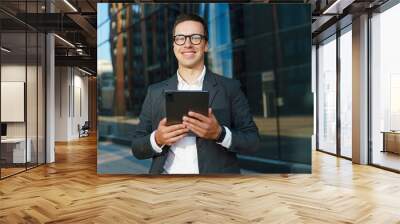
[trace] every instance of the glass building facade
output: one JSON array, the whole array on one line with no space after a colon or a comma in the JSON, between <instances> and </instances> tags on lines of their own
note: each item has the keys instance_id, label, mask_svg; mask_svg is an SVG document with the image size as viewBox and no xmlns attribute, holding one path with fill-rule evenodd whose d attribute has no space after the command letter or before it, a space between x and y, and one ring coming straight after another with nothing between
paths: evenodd
<instances>
[{"instance_id":1,"label":"glass building facade","mask_svg":"<svg viewBox=\"0 0 400 224\"><path fill-rule=\"evenodd\" d=\"M209 34L209 51L206 56L206 67L220 75L239 80L249 103L254 120L258 126L261 138L261 146L256 153L238 156L244 172L278 173L311 173L311 137L313 126L313 97L311 91L311 10L308 4L280 4L274 5L258 4L131 4L112 3L98 5L98 93L99 111L98 173L143 173L149 165L150 161L137 161L122 147L130 145L129 133L135 128L148 85L165 80L175 74L177 69L177 62L172 50L172 30L176 17L182 13L195 13L203 17L208 24ZM112 154L117 155L114 160L106 159Z\"/></svg>"}]
</instances>

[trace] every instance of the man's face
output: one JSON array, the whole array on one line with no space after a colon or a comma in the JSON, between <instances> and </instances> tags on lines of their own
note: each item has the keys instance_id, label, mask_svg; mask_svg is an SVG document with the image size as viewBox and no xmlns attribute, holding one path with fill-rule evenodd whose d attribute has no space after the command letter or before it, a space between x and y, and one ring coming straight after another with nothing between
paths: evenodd
<instances>
[{"instance_id":1,"label":"man's face","mask_svg":"<svg viewBox=\"0 0 400 224\"><path fill-rule=\"evenodd\" d=\"M174 41L173 45L174 53L178 61L179 66L187 68L195 68L203 64L204 64L204 55L206 51L207 53L208 47L208 42L204 39L201 40L200 44L196 45L192 44L189 37L187 37L185 43L182 45L177 45ZM175 27L175 31L174 35L186 35L199 34L204 35L205 33L202 25L200 22L192 21L185 21L180 23Z\"/></svg>"}]
</instances>

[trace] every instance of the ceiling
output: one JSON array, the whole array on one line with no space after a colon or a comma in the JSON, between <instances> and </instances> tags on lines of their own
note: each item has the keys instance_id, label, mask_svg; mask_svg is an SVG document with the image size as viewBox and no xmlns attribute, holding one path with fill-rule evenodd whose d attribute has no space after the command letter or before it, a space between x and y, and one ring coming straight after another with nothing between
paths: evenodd
<instances>
[{"instance_id":1,"label":"ceiling","mask_svg":"<svg viewBox=\"0 0 400 224\"><path fill-rule=\"evenodd\" d=\"M56 52L56 65L70 65L79 66L96 74L97 47L96 38L97 17L96 12L98 2L111 2L107 0L47 0L48 4L46 5L44 0L0 0L0 25L3 33L17 33L23 31L27 28L31 31L50 32L56 33L60 38L55 38ZM351 17L367 10L371 10L378 7L389 0L254 0L246 1L240 2L289 3L307 3L311 5L312 13L312 34L314 42L326 37L336 30L337 24L341 26L345 26L347 20L351 24ZM146 0L118 1L113 0L112 2L177 2L174 0L160 0L150 1ZM12 38L10 34L5 38L10 38L16 41L21 41L14 35L17 38ZM67 43L61 39L63 39L70 43Z\"/></svg>"},{"instance_id":2,"label":"ceiling","mask_svg":"<svg viewBox=\"0 0 400 224\"><path fill-rule=\"evenodd\" d=\"M71 65L80 67L95 75L96 71L96 60L97 56L96 51L96 29L97 23L96 6L97 0L55 0L47 1L47 6L44 0L0 0L0 21L3 38L9 39L3 41L3 46L7 41L7 47L14 50L9 54L10 58L18 58L17 55L27 55L23 50L25 45L25 36L18 33L24 33L26 29L33 32L51 32L56 34L55 43L56 65ZM28 45L27 52L33 51L29 45Z\"/></svg>"},{"instance_id":3,"label":"ceiling","mask_svg":"<svg viewBox=\"0 0 400 224\"><path fill-rule=\"evenodd\" d=\"M363 13L374 12L381 6L391 0L312 0L308 1L313 5L312 32L313 44L318 43L323 40L327 38L333 34L339 29L339 30L351 24L354 17L356 17Z\"/></svg>"}]
</instances>

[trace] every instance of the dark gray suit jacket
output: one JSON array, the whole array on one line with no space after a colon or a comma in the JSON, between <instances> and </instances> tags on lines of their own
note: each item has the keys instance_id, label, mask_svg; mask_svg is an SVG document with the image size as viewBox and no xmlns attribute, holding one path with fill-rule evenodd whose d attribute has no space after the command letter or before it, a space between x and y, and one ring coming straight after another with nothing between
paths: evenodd
<instances>
[{"instance_id":1,"label":"dark gray suit jacket","mask_svg":"<svg viewBox=\"0 0 400 224\"><path fill-rule=\"evenodd\" d=\"M238 153L258 150L259 138L258 130L252 118L249 108L247 100L241 90L239 81L223 77L215 74L207 69L203 83L203 90L209 91L209 104L220 125L228 127L232 133L232 140L231 145L228 149L224 147L212 140L208 140L197 137L196 142L198 156L199 174L205 174L232 173L240 173L240 170L236 154ZM160 120L165 117L165 105L164 90L177 90L177 74L167 80L149 86L147 94L143 104L141 113L139 117L140 121L136 129L133 133L132 146L132 151L134 156L139 159L147 159L152 158L152 164L149 172L152 174L160 174L164 171L163 167L170 147L164 146L162 153L156 153L152 148L150 141L150 136L153 131L157 129Z\"/></svg>"}]
</instances>

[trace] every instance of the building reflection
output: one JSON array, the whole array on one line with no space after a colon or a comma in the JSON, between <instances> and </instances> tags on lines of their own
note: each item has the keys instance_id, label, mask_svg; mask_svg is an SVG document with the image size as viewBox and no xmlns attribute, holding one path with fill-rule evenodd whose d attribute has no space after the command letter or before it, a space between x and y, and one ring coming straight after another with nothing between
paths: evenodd
<instances>
[{"instance_id":1,"label":"building reflection","mask_svg":"<svg viewBox=\"0 0 400 224\"><path fill-rule=\"evenodd\" d=\"M105 72L99 77L100 123L100 140L115 136L116 142L130 144L128 132L137 121L148 85L167 79L176 72L177 64L172 48L172 27L177 16L182 13L197 13L207 20L209 31L209 51L206 58L206 66L215 72L226 77L238 79L247 98L262 138L262 145L257 153L250 155L242 155L241 161L245 170L260 172L311 172L311 137L313 125L313 100L311 90L311 28L310 7L306 5L229 4L133 4L111 3L108 7L110 35L109 39L111 60L111 69L97 69ZM124 119L111 119L119 116Z\"/></svg>"}]
</instances>

